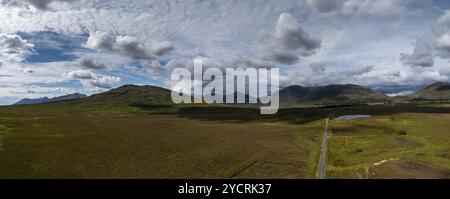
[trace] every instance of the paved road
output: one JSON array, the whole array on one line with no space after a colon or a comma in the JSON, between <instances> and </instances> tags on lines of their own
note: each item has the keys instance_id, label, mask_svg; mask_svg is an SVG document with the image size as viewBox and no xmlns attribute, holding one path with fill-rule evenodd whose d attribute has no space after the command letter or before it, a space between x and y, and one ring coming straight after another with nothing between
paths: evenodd
<instances>
[{"instance_id":1,"label":"paved road","mask_svg":"<svg viewBox=\"0 0 450 199\"><path fill-rule=\"evenodd\" d=\"M329 121L329 117L325 119L325 124L323 137L321 153L319 163L319 168L317 176L318 179L326 179L326 168L327 152L327 148L329 132L328 125Z\"/></svg>"}]
</instances>

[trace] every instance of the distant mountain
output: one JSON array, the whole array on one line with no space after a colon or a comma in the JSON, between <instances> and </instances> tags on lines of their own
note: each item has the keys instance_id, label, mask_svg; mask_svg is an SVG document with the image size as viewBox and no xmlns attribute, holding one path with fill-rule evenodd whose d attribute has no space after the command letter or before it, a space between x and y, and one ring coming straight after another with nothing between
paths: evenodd
<instances>
[{"instance_id":1,"label":"distant mountain","mask_svg":"<svg viewBox=\"0 0 450 199\"><path fill-rule=\"evenodd\" d=\"M296 103L348 103L369 102L384 101L388 100L388 96L381 92L378 92L362 86L349 84L344 85L334 85L311 87L304 87L296 85L289 86L280 90L280 102L291 104Z\"/></svg>"},{"instance_id":2,"label":"distant mountain","mask_svg":"<svg viewBox=\"0 0 450 199\"><path fill-rule=\"evenodd\" d=\"M171 90L155 86L146 85L142 86L134 85L126 85L101 93L90 96L82 101L88 102L99 103L111 103L132 104L172 104L171 95Z\"/></svg>"},{"instance_id":3,"label":"distant mountain","mask_svg":"<svg viewBox=\"0 0 450 199\"><path fill-rule=\"evenodd\" d=\"M416 98L429 99L450 99L450 83L441 82L438 82L434 83L421 89L412 96L412 97Z\"/></svg>"},{"instance_id":4,"label":"distant mountain","mask_svg":"<svg viewBox=\"0 0 450 199\"><path fill-rule=\"evenodd\" d=\"M84 98L78 102L85 104L91 104L112 106L121 104L122 105L142 106L153 105L172 105L173 103L171 99L171 90L155 86L146 85L142 86L134 85L126 85L101 93L92 95L88 97L79 93L48 99L50 98L32 99L23 99L15 104L36 104L54 102L64 101ZM308 103L349 103L366 102L385 101L389 98L384 94L361 86L348 84L349 85L332 85L316 87L304 87L296 85L286 87L279 91L281 103L295 104ZM252 97L246 94L245 97L246 104ZM237 94L235 91L234 98L236 98Z\"/></svg>"},{"instance_id":5,"label":"distant mountain","mask_svg":"<svg viewBox=\"0 0 450 199\"><path fill-rule=\"evenodd\" d=\"M54 102L65 101L71 100L80 99L87 97L86 95L78 93L72 93L74 94L65 95L53 98L50 99L45 102L46 103Z\"/></svg>"},{"instance_id":6,"label":"distant mountain","mask_svg":"<svg viewBox=\"0 0 450 199\"><path fill-rule=\"evenodd\" d=\"M280 90L280 101L286 103L333 103L340 102L344 103L365 102L384 101L388 100L388 96L382 93L361 86L348 84L350 85L331 85L319 87L304 87L295 85L284 88ZM84 102L113 104L156 105L165 105L172 104L171 95L171 90L155 86L151 86L147 85L143 86L131 85L125 85L106 92L93 95L84 99ZM246 94L245 97L247 103L250 97ZM234 93L234 99L237 95L237 92Z\"/></svg>"},{"instance_id":7,"label":"distant mountain","mask_svg":"<svg viewBox=\"0 0 450 199\"><path fill-rule=\"evenodd\" d=\"M22 99L12 105L24 105L35 104L39 104L47 102L50 99L46 97L42 97L44 98L40 98L32 99L26 98Z\"/></svg>"},{"instance_id":8,"label":"distant mountain","mask_svg":"<svg viewBox=\"0 0 450 199\"><path fill-rule=\"evenodd\" d=\"M57 97L51 98L46 97L34 99L30 99L26 98L14 103L14 105L24 105L37 104L50 103L55 102L72 100L81 99L87 97L86 95L78 93L72 93L74 94L65 95Z\"/></svg>"}]
</instances>

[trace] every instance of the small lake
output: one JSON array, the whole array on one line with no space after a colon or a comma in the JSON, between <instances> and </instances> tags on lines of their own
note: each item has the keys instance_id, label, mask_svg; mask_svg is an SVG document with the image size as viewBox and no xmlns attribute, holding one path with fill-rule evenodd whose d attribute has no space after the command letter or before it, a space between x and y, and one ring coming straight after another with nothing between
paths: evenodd
<instances>
[{"instance_id":1,"label":"small lake","mask_svg":"<svg viewBox=\"0 0 450 199\"><path fill-rule=\"evenodd\" d=\"M356 114L358 115L343 115L336 118L341 119L350 120L357 119L368 118L372 116L368 115Z\"/></svg>"}]
</instances>

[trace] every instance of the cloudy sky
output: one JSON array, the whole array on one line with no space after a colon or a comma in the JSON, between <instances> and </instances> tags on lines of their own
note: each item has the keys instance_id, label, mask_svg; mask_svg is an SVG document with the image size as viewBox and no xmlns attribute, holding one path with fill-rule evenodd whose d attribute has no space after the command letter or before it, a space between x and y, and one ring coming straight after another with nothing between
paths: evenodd
<instances>
[{"instance_id":1,"label":"cloudy sky","mask_svg":"<svg viewBox=\"0 0 450 199\"><path fill-rule=\"evenodd\" d=\"M0 104L10 104L22 98L52 97L77 92L88 94L100 92L125 84L150 84L168 87L172 84L168 79L171 70L176 67L192 67L194 57L203 57L206 67L281 67L281 85L299 84L304 86L349 83L367 86L393 94L406 94L426 84L438 81L450 81L450 2L437 0L284 0L279 1L265 0L185 0L181 1L121 0L0 0Z\"/></svg>"}]
</instances>

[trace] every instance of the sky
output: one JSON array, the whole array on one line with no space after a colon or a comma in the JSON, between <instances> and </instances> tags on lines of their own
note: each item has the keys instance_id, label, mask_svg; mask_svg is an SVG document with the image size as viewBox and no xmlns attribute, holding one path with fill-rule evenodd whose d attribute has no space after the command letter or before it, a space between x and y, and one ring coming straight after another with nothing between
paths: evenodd
<instances>
[{"instance_id":1,"label":"sky","mask_svg":"<svg viewBox=\"0 0 450 199\"><path fill-rule=\"evenodd\" d=\"M280 84L284 86L290 85L315 86L333 84L359 84L394 95L406 95L425 85L438 81L450 81L450 2L437 0L224 0L185 0L181 1L123 0L0 0L0 105L11 104L23 98L53 97L77 92L90 95L126 84L153 85L170 88L173 83L170 79L170 71L177 67L192 67L194 58L201 57L204 61L204 67L280 67Z\"/></svg>"}]
</instances>

